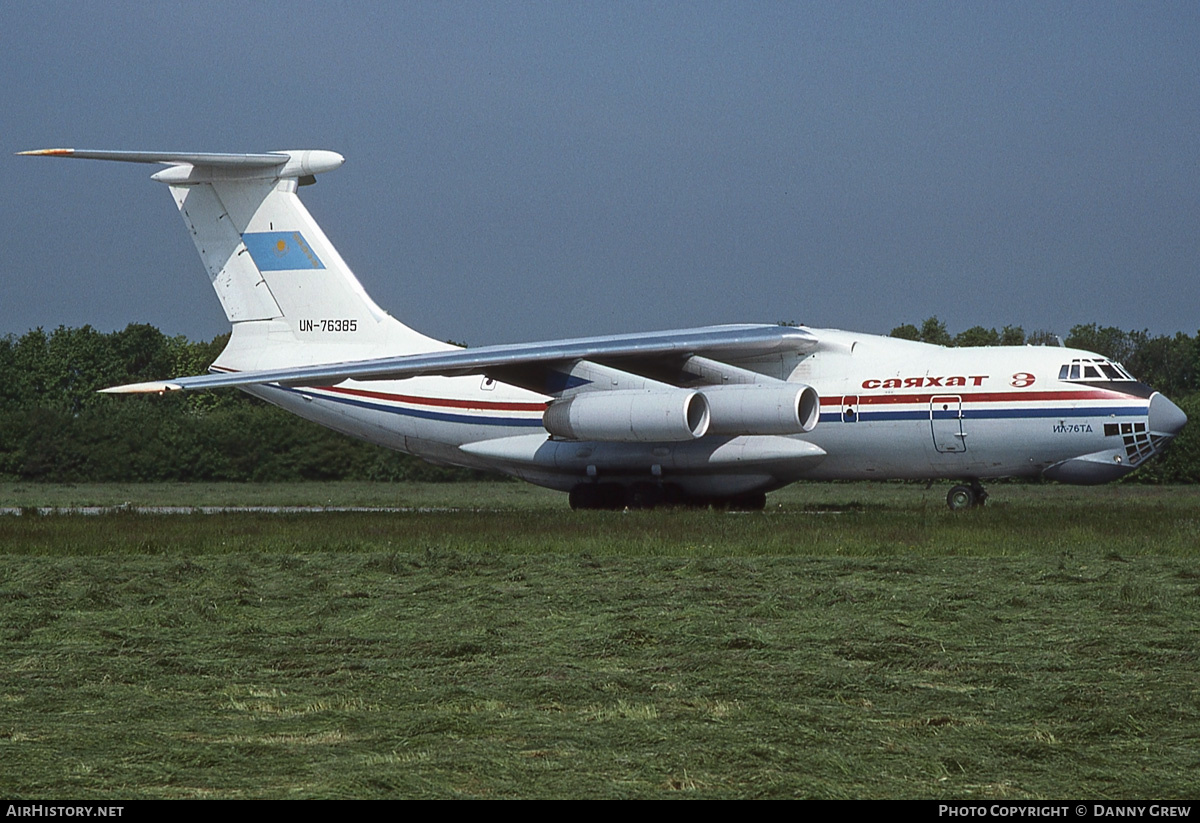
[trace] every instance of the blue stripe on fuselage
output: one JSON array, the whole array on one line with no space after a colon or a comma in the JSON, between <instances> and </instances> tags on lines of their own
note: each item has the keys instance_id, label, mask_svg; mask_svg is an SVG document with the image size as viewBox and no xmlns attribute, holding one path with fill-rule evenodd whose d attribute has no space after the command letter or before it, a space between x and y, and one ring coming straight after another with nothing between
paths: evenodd
<instances>
[{"instance_id":1,"label":"blue stripe on fuselage","mask_svg":"<svg viewBox=\"0 0 1200 823\"><path fill-rule=\"evenodd\" d=\"M1086 408L1015 409L1011 408L981 409L963 409L962 420L996 419L1092 417L1105 416L1143 417L1148 413L1144 407L1092 407ZM926 409L905 411L858 411L858 422L913 420L930 421L930 411ZM820 414L819 423L843 423L842 412L827 412ZM943 418L940 411L937 419L956 419L952 417Z\"/></svg>"},{"instance_id":2,"label":"blue stripe on fuselage","mask_svg":"<svg viewBox=\"0 0 1200 823\"><path fill-rule=\"evenodd\" d=\"M519 427L542 427L542 418L489 417L457 414L393 406L345 397L326 395L279 385L269 384L263 387L276 389L308 398L339 403L366 409L443 422Z\"/></svg>"}]
</instances>

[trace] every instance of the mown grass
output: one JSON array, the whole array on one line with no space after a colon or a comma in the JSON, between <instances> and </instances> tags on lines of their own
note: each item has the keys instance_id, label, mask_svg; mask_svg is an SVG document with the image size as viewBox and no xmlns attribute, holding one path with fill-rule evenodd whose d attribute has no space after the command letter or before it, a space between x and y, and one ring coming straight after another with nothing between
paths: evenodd
<instances>
[{"instance_id":1,"label":"mown grass","mask_svg":"<svg viewBox=\"0 0 1200 823\"><path fill-rule=\"evenodd\" d=\"M1196 551L1197 495L1192 490L999 488L986 509L951 515L936 488L847 485L800 488L761 516L689 512L569 513L559 498L539 496L479 512L49 516L0 516L0 795L34 797L783 797L1161 798L1194 796L1200 732L1200 561ZM212 491L180 493L172 503L210 504Z\"/></svg>"},{"instance_id":2,"label":"mown grass","mask_svg":"<svg viewBox=\"0 0 1200 823\"><path fill-rule=\"evenodd\" d=\"M25 516L0 516L0 545L7 554L195 554L259 552L422 552L430 549L525 555L587 552L599 556L1007 556L1031 553L1089 552L1102 547L1106 553L1191 556L1200 540L1200 491L1189 487L1110 487L1085 490L1051 486L1002 486L983 509L951 513L943 503L944 489L900 484L803 485L772 495L766 514L731 514L677 510L617 513L568 511L563 495L509 483L421 485L412 489L384 484L321 484L309 489L308 504L335 506L401 506L407 510L386 513L345 511L296 513L232 512L214 515L144 515L129 511L124 505L164 505L173 490L177 505L301 505L303 487L174 486L126 487L48 487L40 499L37 485L0 490L0 506L25 507ZM96 516L31 516L30 508L40 506L111 505L112 512Z\"/></svg>"},{"instance_id":3,"label":"mown grass","mask_svg":"<svg viewBox=\"0 0 1200 823\"><path fill-rule=\"evenodd\" d=\"M452 483L379 483L357 482L253 483L48 484L0 482L0 507L145 506L358 506L536 510L564 511L567 507L567 495L522 483L501 481ZM1143 504L1194 509L1200 504L1200 488L1193 486L1161 486L1128 484L1088 487L999 482L988 487L991 494L986 510L1014 506L1027 509ZM893 508L904 510L925 507L941 511L950 484L872 483L797 483L769 495L769 510L834 511Z\"/></svg>"},{"instance_id":4,"label":"mown grass","mask_svg":"<svg viewBox=\"0 0 1200 823\"><path fill-rule=\"evenodd\" d=\"M0 483L0 507L147 506L271 506L404 507L545 508L561 510L567 507L567 495L517 482L427 483L316 482L296 483L158 483L64 484Z\"/></svg>"}]
</instances>

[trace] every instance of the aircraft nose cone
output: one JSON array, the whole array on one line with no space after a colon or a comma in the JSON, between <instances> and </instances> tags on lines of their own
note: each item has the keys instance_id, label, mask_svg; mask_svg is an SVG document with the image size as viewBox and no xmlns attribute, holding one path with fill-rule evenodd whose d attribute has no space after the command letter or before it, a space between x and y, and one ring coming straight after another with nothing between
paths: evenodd
<instances>
[{"instance_id":1,"label":"aircraft nose cone","mask_svg":"<svg viewBox=\"0 0 1200 823\"><path fill-rule=\"evenodd\" d=\"M1177 405L1160 393L1155 392L1151 397L1148 412L1149 431L1174 436L1183 428L1187 421L1187 416Z\"/></svg>"}]
</instances>

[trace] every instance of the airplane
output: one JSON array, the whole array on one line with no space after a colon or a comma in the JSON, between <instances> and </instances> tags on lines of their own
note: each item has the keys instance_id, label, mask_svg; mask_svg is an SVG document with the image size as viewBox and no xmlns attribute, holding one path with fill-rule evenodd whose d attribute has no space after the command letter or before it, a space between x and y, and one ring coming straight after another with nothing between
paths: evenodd
<instances>
[{"instance_id":1,"label":"airplane","mask_svg":"<svg viewBox=\"0 0 1200 823\"><path fill-rule=\"evenodd\" d=\"M834 329L746 324L466 348L431 339L395 319L372 300L298 197L297 189L345 162L335 151L311 150L237 154L43 149L19 154L163 165L151 178L168 186L232 328L230 340L207 374L103 389L113 393L160 393L234 387L338 432L439 463L492 470L567 493L572 509L648 508L668 504L755 510L765 507L766 493L799 480L949 479L956 482L946 497L951 510L979 506L987 497L982 480L1006 477L1045 478L1071 484L1099 484L1125 476L1158 452L1185 426L1186 414L1168 398L1135 379L1122 365L1090 352L1059 347L952 348Z\"/></svg>"}]
</instances>

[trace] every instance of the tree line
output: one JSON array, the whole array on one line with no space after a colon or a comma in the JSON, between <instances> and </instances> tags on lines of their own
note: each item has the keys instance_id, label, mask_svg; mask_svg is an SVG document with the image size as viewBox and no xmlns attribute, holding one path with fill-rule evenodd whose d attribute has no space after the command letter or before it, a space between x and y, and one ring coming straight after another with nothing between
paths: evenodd
<instances>
[{"instance_id":1,"label":"tree line","mask_svg":"<svg viewBox=\"0 0 1200 823\"><path fill-rule=\"evenodd\" d=\"M1142 382L1154 387L1178 403L1180 399L1200 390L1197 377L1200 364L1200 332L1195 338L1180 332L1173 336L1152 336L1146 331L1124 331L1117 328L1088 324L1074 326L1060 344L1096 353L1121 363ZM976 326L955 335L950 334L944 322L935 316L926 319L920 326L905 324L892 329L889 336L953 347L1038 345L1043 346L1058 346L1061 338L1049 331L1035 331L1027 335L1021 326L1006 326L999 330Z\"/></svg>"},{"instance_id":2,"label":"tree line","mask_svg":"<svg viewBox=\"0 0 1200 823\"><path fill-rule=\"evenodd\" d=\"M1138 379L1160 391L1181 407L1192 422L1169 445L1166 452L1128 477L1124 482L1179 483L1200 482L1200 331L1193 337L1181 332L1172 336L1162 335L1152 336L1146 331L1125 331L1118 328L1093 324L1075 325L1064 339L1048 331L1036 331L1028 334L1019 326L1006 326L999 330L976 326L955 335L950 334L945 324L935 316L926 319L921 325L905 324L892 329L890 336L954 347L1007 345L1058 345L1093 352L1121 363Z\"/></svg>"},{"instance_id":3,"label":"tree line","mask_svg":"<svg viewBox=\"0 0 1200 823\"><path fill-rule=\"evenodd\" d=\"M312 480L444 481L494 477L483 473L430 465L416 458L346 438L237 391L168 394L163 396L115 396L96 393L103 387L204 373L226 345L228 334L203 343L170 336L147 324L132 324L122 330L104 334L88 326L0 337L0 480L64 482L237 481L270 482ZM1062 343L1121 361L1136 377L1169 395L1194 421L1200 421L1200 335L1159 336L1091 324L1075 326ZM952 336L943 322L933 317L918 325L906 324L893 329L892 336L951 346L1059 344L1055 335L1006 326L999 330L974 327ZM1134 482L1200 482L1200 422L1194 422L1174 441L1166 454L1130 476Z\"/></svg>"},{"instance_id":4,"label":"tree line","mask_svg":"<svg viewBox=\"0 0 1200 823\"><path fill-rule=\"evenodd\" d=\"M431 465L417 458L360 442L303 420L239 391L174 393L158 396L97 394L98 389L126 383L151 381L205 373L227 343L228 333L205 343L166 335L150 325L133 324L120 331L101 333L90 327L30 331L22 336L0 338L0 479L53 482L248 481L265 482L316 480L443 481L493 477L479 472Z\"/></svg>"}]
</instances>

